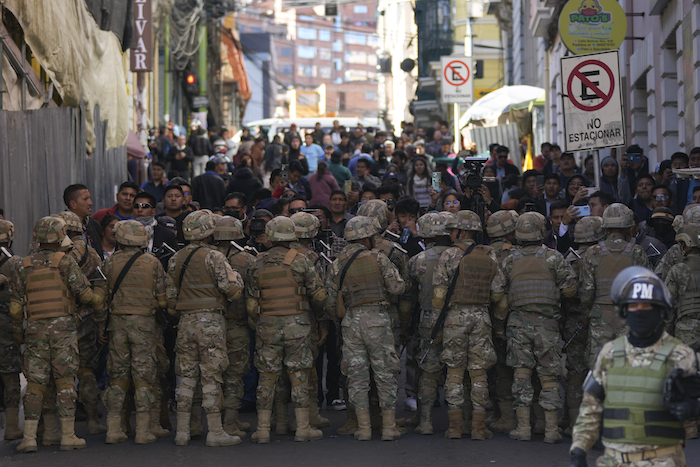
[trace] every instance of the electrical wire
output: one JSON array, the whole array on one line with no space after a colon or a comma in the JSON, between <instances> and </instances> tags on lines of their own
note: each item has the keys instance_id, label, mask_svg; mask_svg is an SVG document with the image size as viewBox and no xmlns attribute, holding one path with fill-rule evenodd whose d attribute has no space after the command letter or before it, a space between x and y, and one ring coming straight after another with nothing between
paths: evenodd
<instances>
[{"instance_id":1,"label":"electrical wire","mask_svg":"<svg viewBox=\"0 0 700 467\"><path fill-rule=\"evenodd\" d=\"M199 25L204 7L204 0L176 0L172 8L170 19L170 49L172 53L174 68L178 71L184 70L192 56L196 54L202 39L202 33L200 30Z\"/></svg>"}]
</instances>

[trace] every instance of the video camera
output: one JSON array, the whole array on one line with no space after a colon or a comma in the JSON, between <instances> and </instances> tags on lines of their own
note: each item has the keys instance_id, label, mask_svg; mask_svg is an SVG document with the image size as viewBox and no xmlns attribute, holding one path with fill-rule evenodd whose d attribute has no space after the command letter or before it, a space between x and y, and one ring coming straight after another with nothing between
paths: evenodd
<instances>
[{"instance_id":1,"label":"video camera","mask_svg":"<svg viewBox=\"0 0 700 467\"><path fill-rule=\"evenodd\" d=\"M492 177L483 178L481 174L484 164L490 159L487 157L466 157L464 160L463 167L465 170L460 177L460 182L463 188L479 189L482 186L484 182L494 181Z\"/></svg>"}]
</instances>

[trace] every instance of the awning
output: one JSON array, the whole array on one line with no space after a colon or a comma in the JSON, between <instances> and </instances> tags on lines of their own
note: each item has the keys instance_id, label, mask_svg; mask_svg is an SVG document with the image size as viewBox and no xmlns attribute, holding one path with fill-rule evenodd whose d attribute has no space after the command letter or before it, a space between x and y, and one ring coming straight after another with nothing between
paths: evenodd
<instances>
[{"instance_id":1,"label":"awning","mask_svg":"<svg viewBox=\"0 0 700 467\"><path fill-rule=\"evenodd\" d=\"M486 120L497 120L503 114L512 110L519 110L524 109L534 102L544 101L545 90L541 88L537 87L522 85L505 86L490 93L477 100L462 116L459 123L461 128L463 128L473 121Z\"/></svg>"},{"instance_id":2,"label":"awning","mask_svg":"<svg viewBox=\"0 0 700 467\"><path fill-rule=\"evenodd\" d=\"M126 144L127 155L130 156L142 159L142 158L146 157L147 153L145 150L138 137L133 131L134 130L129 129Z\"/></svg>"}]
</instances>

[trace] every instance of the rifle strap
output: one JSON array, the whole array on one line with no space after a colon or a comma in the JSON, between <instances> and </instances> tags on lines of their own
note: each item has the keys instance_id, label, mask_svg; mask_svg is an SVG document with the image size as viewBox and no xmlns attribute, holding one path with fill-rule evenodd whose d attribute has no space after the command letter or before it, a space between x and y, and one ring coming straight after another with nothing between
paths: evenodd
<instances>
[{"instance_id":1,"label":"rifle strap","mask_svg":"<svg viewBox=\"0 0 700 467\"><path fill-rule=\"evenodd\" d=\"M122 282L129 270L139 257L140 257L144 254L142 252L138 252L133 255L125 265L118 276L113 287L108 302L111 307L112 301ZM107 320L105 324L105 328L104 332L106 333L109 322L109 317L110 315L108 307L107 316Z\"/></svg>"},{"instance_id":2,"label":"rifle strap","mask_svg":"<svg viewBox=\"0 0 700 467\"><path fill-rule=\"evenodd\" d=\"M175 308L177 307L177 303L181 289L182 284L186 270L190 261L193 256L198 250L202 248L201 246L192 250L183 263L180 272L178 279L178 290L177 295L175 301L176 303Z\"/></svg>"},{"instance_id":3,"label":"rifle strap","mask_svg":"<svg viewBox=\"0 0 700 467\"><path fill-rule=\"evenodd\" d=\"M341 272L338 287L338 294L341 295L342 293L342 286L347 272L350 266L355 259L365 250L360 249L352 255L346 263Z\"/></svg>"},{"instance_id":4,"label":"rifle strap","mask_svg":"<svg viewBox=\"0 0 700 467\"><path fill-rule=\"evenodd\" d=\"M467 249L462 256L461 256L445 297L445 302L436 323L431 332L431 340L435 339L445 320L447 311L449 307L449 302L456 286L460 271L461 260L466 256L470 254L477 245L474 243Z\"/></svg>"}]
</instances>

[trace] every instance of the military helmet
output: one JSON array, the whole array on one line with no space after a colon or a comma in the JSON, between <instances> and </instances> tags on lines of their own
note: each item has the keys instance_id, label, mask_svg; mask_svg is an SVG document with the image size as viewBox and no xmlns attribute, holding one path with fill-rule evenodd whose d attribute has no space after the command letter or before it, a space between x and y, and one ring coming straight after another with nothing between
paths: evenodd
<instances>
[{"instance_id":1,"label":"military helmet","mask_svg":"<svg viewBox=\"0 0 700 467\"><path fill-rule=\"evenodd\" d=\"M605 232L602 226L603 218L596 216L588 216L580 219L576 224L574 230L574 241L578 243L594 243L604 239L605 235Z\"/></svg>"},{"instance_id":2,"label":"military helmet","mask_svg":"<svg viewBox=\"0 0 700 467\"><path fill-rule=\"evenodd\" d=\"M447 222L455 215L446 211L444 212L430 212L420 217L417 222L418 228L418 235L423 238L430 238L442 236L450 236L450 229L447 228Z\"/></svg>"},{"instance_id":3,"label":"military helmet","mask_svg":"<svg viewBox=\"0 0 700 467\"><path fill-rule=\"evenodd\" d=\"M185 217L182 228L185 240L194 241L205 239L214 233L215 227L215 219L212 213L207 210L202 210L191 213Z\"/></svg>"},{"instance_id":4,"label":"military helmet","mask_svg":"<svg viewBox=\"0 0 700 467\"><path fill-rule=\"evenodd\" d=\"M14 236L14 224L7 220L0 220L0 243L8 243L12 241Z\"/></svg>"},{"instance_id":5,"label":"military helmet","mask_svg":"<svg viewBox=\"0 0 700 467\"><path fill-rule=\"evenodd\" d=\"M519 217L516 211L510 210L502 210L492 213L487 221L486 227L488 235L492 238L499 238L515 231L516 223Z\"/></svg>"},{"instance_id":6,"label":"military helmet","mask_svg":"<svg viewBox=\"0 0 700 467\"><path fill-rule=\"evenodd\" d=\"M604 229L615 228L629 228L635 226L633 210L621 203L614 203L606 207L603 213L602 219L602 225Z\"/></svg>"},{"instance_id":7,"label":"military helmet","mask_svg":"<svg viewBox=\"0 0 700 467\"><path fill-rule=\"evenodd\" d=\"M478 231L482 230L482 225L481 220L475 212L468 210L461 210L454 215L447 223L447 228L470 231Z\"/></svg>"},{"instance_id":8,"label":"military helmet","mask_svg":"<svg viewBox=\"0 0 700 467\"><path fill-rule=\"evenodd\" d=\"M666 310L671 310L673 306L673 301L670 293L664 282L651 270L641 266L630 266L621 271L614 280L611 289L611 297L613 302L616 306L623 307L632 303L639 303L641 302L650 303Z\"/></svg>"},{"instance_id":9,"label":"military helmet","mask_svg":"<svg viewBox=\"0 0 700 467\"><path fill-rule=\"evenodd\" d=\"M346 241L352 241L370 237L381 232L381 228L377 219L359 215L347 221L344 231L344 237Z\"/></svg>"},{"instance_id":10,"label":"military helmet","mask_svg":"<svg viewBox=\"0 0 700 467\"><path fill-rule=\"evenodd\" d=\"M82 233L83 229L81 222L77 215L71 211L63 211L52 216L60 218L65 222L66 226L66 230L69 232L75 232Z\"/></svg>"},{"instance_id":11,"label":"military helmet","mask_svg":"<svg viewBox=\"0 0 700 467\"><path fill-rule=\"evenodd\" d=\"M685 219L686 223L693 223L700 224L700 206L693 206L686 211L683 215L684 219Z\"/></svg>"},{"instance_id":12,"label":"military helmet","mask_svg":"<svg viewBox=\"0 0 700 467\"><path fill-rule=\"evenodd\" d=\"M294 223L289 217L279 216L274 218L266 224L265 232L268 239L273 242L289 242L297 240L295 225Z\"/></svg>"},{"instance_id":13,"label":"military helmet","mask_svg":"<svg viewBox=\"0 0 700 467\"><path fill-rule=\"evenodd\" d=\"M385 230L388 226L388 209L386 203L381 200L370 200L362 205L358 210L357 215L359 216L363 216L377 219L379 223L381 230Z\"/></svg>"},{"instance_id":14,"label":"military helmet","mask_svg":"<svg viewBox=\"0 0 700 467\"><path fill-rule=\"evenodd\" d=\"M309 239L317 237L320 227L320 222L317 217L309 213L303 212L298 212L289 217L294 222L296 235L300 239Z\"/></svg>"},{"instance_id":15,"label":"military helmet","mask_svg":"<svg viewBox=\"0 0 700 467\"><path fill-rule=\"evenodd\" d=\"M683 243L689 248L700 247L700 224L686 224L680 229L675 238L678 243Z\"/></svg>"},{"instance_id":16,"label":"military helmet","mask_svg":"<svg viewBox=\"0 0 700 467\"><path fill-rule=\"evenodd\" d=\"M39 243L51 244L56 243L62 243L66 235L66 228L65 223L62 219L57 217L47 216L48 217L43 217L36 222L33 231L33 241Z\"/></svg>"},{"instance_id":17,"label":"military helmet","mask_svg":"<svg viewBox=\"0 0 700 467\"><path fill-rule=\"evenodd\" d=\"M124 220L116 223L113 230L116 239L118 243L124 246L128 246L147 247L150 239L150 235L146 228L139 222L135 220Z\"/></svg>"},{"instance_id":18,"label":"military helmet","mask_svg":"<svg viewBox=\"0 0 700 467\"><path fill-rule=\"evenodd\" d=\"M237 218L228 216L220 216L215 218L216 223L214 233L214 239L220 241L224 241L237 240L245 237L242 224Z\"/></svg>"},{"instance_id":19,"label":"military helmet","mask_svg":"<svg viewBox=\"0 0 700 467\"><path fill-rule=\"evenodd\" d=\"M526 212L520 216L516 222L515 236L517 240L525 242L534 242L541 241L545 235L545 228L546 220L544 216L537 212Z\"/></svg>"}]
</instances>

